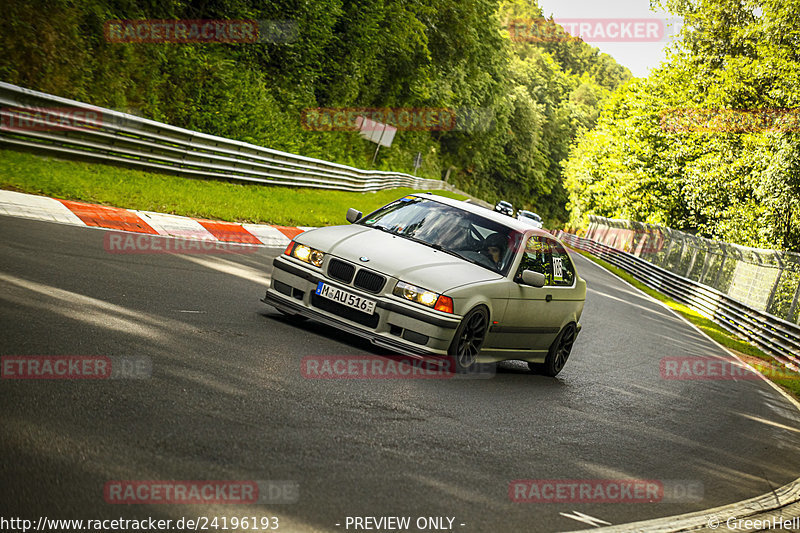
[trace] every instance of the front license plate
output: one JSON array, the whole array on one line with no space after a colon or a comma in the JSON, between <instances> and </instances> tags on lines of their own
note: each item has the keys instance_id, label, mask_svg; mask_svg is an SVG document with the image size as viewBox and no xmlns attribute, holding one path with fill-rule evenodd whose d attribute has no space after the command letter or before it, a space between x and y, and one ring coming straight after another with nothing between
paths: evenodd
<instances>
[{"instance_id":1,"label":"front license plate","mask_svg":"<svg viewBox=\"0 0 800 533\"><path fill-rule=\"evenodd\" d=\"M319 282L315 292L317 295L370 315L373 314L376 305L375 301L369 300L344 290L333 287L322 282Z\"/></svg>"}]
</instances>

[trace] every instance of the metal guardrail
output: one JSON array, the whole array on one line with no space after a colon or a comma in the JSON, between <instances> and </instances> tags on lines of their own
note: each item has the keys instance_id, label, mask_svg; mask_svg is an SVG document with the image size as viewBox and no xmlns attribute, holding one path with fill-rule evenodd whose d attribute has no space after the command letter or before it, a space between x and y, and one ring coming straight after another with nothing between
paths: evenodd
<instances>
[{"instance_id":1,"label":"metal guardrail","mask_svg":"<svg viewBox=\"0 0 800 533\"><path fill-rule=\"evenodd\" d=\"M585 237L616 249L625 251L676 274L713 288L750 307L796 324L800 321L800 254L784 251L753 248L705 238L663 226L590 215L590 223Z\"/></svg>"},{"instance_id":2,"label":"metal guardrail","mask_svg":"<svg viewBox=\"0 0 800 533\"><path fill-rule=\"evenodd\" d=\"M193 131L1 82L0 83L0 146L33 149L65 158L87 158L100 162L128 166L153 171L168 171L195 178L219 178L274 185L366 192L401 187L429 190L456 190L444 181L418 178L407 174L383 171L367 171L347 166L270 149L242 142ZM69 116L69 125L54 124L45 117L49 115Z\"/></svg>"},{"instance_id":3,"label":"metal guardrail","mask_svg":"<svg viewBox=\"0 0 800 533\"><path fill-rule=\"evenodd\" d=\"M555 232L556 236L569 246L586 251L627 272L644 284L669 296L710 319L728 331L746 339L794 371L800 371L800 326L748 306L715 289L676 274L629 253L595 241L560 231Z\"/></svg>"}]
</instances>

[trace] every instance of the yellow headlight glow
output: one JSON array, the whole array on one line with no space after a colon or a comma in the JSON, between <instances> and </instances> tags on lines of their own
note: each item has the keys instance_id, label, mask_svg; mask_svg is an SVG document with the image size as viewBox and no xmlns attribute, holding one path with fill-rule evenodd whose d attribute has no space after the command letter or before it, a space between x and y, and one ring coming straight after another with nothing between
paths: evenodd
<instances>
[{"instance_id":1,"label":"yellow headlight glow","mask_svg":"<svg viewBox=\"0 0 800 533\"><path fill-rule=\"evenodd\" d=\"M422 293L419 298L419 302L427 306L433 306L438 298L438 295L434 293L425 291L427 292Z\"/></svg>"},{"instance_id":2,"label":"yellow headlight glow","mask_svg":"<svg viewBox=\"0 0 800 533\"><path fill-rule=\"evenodd\" d=\"M431 291L421 288L405 282L399 281L392 292L394 294L403 298L432 308L440 295Z\"/></svg>"},{"instance_id":3,"label":"yellow headlight glow","mask_svg":"<svg viewBox=\"0 0 800 533\"><path fill-rule=\"evenodd\" d=\"M321 267L325 253L300 244L296 244L293 249L291 255L296 258L302 261L313 265L317 267Z\"/></svg>"},{"instance_id":4,"label":"yellow headlight glow","mask_svg":"<svg viewBox=\"0 0 800 533\"><path fill-rule=\"evenodd\" d=\"M307 262L311 253L311 249L303 245L296 245L294 252L295 257L301 260Z\"/></svg>"}]
</instances>

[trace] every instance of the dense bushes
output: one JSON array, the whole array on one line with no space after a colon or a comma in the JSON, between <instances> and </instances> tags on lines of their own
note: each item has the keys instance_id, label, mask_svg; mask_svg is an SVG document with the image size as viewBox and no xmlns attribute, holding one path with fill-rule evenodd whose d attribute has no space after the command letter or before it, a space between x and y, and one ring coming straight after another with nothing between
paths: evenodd
<instances>
[{"instance_id":1,"label":"dense bushes","mask_svg":"<svg viewBox=\"0 0 800 533\"><path fill-rule=\"evenodd\" d=\"M800 47L800 0L705 0L694 2L667 0L665 5L685 18L685 25L668 62L646 79L631 82L616 94L593 130L583 134L565 165L573 225L581 225L589 213L661 224L736 243L759 247L800 250Z\"/></svg>"},{"instance_id":2,"label":"dense bushes","mask_svg":"<svg viewBox=\"0 0 800 533\"><path fill-rule=\"evenodd\" d=\"M316 0L308 3L297 0L178 1L150 2L126 0L12 0L4 5L6 23L0 31L0 80L182 126L295 153L369 168L375 146L352 132L316 132L303 129L300 118L303 109L317 107L444 107L454 109L463 117L453 131L400 131L391 149L381 148L377 168L412 172L415 154L422 153L421 176L440 178L447 176L457 186L492 201L503 198L540 212L553 224L566 219L566 193L562 184L560 163L575 135L593 125L608 93L631 76L628 71L586 44L572 40L544 43L512 42L506 27L515 18L541 16L537 8L524 0L498 2L494 0ZM275 41L250 44L111 43L103 36L104 23L119 19L242 19L267 21L290 30Z\"/></svg>"}]
</instances>

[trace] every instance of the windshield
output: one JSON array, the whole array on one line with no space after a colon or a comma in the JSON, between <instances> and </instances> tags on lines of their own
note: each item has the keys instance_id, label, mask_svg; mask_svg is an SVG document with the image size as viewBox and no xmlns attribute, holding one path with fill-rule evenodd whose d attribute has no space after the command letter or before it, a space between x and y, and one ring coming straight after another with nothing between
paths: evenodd
<instances>
[{"instance_id":1,"label":"windshield","mask_svg":"<svg viewBox=\"0 0 800 533\"><path fill-rule=\"evenodd\" d=\"M374 228L416 241L504 275L513 259L513 254L517 244L521 238L521 233L501 224L472 213L428 199L416 197L406 197L380 209L364 218L359 224Z\"/></svg>"}]
</instances>

